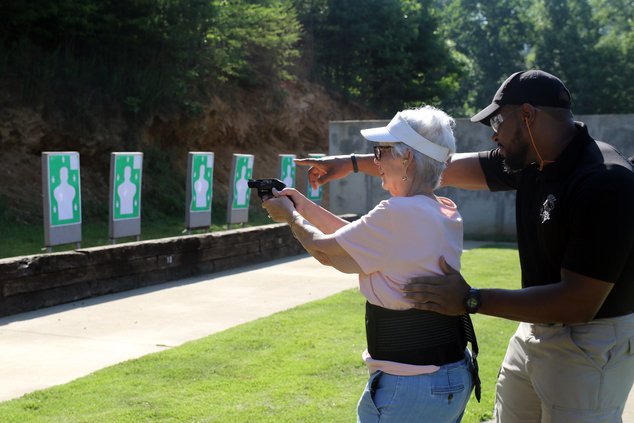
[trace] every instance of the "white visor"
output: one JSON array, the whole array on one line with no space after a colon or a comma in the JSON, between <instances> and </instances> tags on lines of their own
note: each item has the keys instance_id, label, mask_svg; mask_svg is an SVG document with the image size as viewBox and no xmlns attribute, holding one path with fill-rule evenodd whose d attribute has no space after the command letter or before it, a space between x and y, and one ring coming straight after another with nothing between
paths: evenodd
<instances>
[{"instance_id":1,"label":"white visor","mask_svg":"<svg viewBox=\"0 0 634 423\"><path fill-rule=\"evenodd\" d=\"M397 113L387 126L383 127L364 129L360 131L363 137L370 141L379 142L402 142L434 160L441 162L445 162L449 156L449 148L438 145L427 139L410 127L406 120L402 117L400 113Z\"/></svg>"}]
</instances>

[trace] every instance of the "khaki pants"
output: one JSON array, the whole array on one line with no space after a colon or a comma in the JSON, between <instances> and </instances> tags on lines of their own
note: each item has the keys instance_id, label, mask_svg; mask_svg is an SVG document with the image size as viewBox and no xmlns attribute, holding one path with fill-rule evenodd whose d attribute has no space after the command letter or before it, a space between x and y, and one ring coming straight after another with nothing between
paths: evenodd
<instances>
[{"instance_id":1,"label":"khaki pants","mask_svg":"<svg viewBox=\"0 0 634 423\"><path fill-rule=\"evenodd\" d=\"M497 383L495 413L496 421L502 423L583 423L620 422L624 405L634 380L634 314L614 318L599 319L586 324L565 325L561 324L547 325L521 323L510 341Z\"/></svg>"}]
</instances>

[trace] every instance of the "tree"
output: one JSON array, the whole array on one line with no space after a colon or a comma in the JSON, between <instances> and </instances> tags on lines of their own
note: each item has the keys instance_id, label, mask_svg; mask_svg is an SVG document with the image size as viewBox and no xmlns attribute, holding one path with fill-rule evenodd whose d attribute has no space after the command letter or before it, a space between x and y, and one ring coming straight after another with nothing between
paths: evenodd
<instances>
[{"instance_id":1,"label":"tree","mask_svg":"<svg viewBox=\"0 0 634 423\"><path fill-rule=\"evenodd\" d=\"M316 74L320 81L349 97L372 107L378 111L389 114L406 106L425 102L438 104L443 96L457 86L451 82L457 80L460 68L436 32L437 24L428 7L422 2L411 0L368 0L362 3L354 0L328 0L323 2L301 2L302 10L300 15L314 42Z\"/></svg>"},{"instance_id":2,"label":"tree","mask_svg":"<svg viewBox=\"0 0 634 423\"><path fill-rule=\"evenodd\" d=\"M250 1L238 0L234 1L214 0L213 4L217 13L206 35L206 54L218 80L225 81L235 80L245 83L267 84L274 80L287 79L291 78L291 69L299 55L296 45L301 37L301 27L292 4L284 1Z\"/></svg>"},{"instance_id":3,"label":"tree","mask_svg":"<svg viewBox=\"0 0 634 423\"><path fill-rule=\"evenodd\" d=\"M56 102L54 109L68 110L72 118L75 113L84 114L91 108L121 105L134 114L181 103L188 95L189 87L200 69L197 59L213 10L207 0L141 0L130 2L87 0L63 0L53 1L35 0L28 2L9 0L5 3L1 19L0 42L6 55L8 76L18 83L13 86L24 86L22 93L28 102L42 101L46 103Z\"/></svg>"},{"instance_id":4,"label":"tree","mask_svg":"<svg viewBox=\"0 0 634 423\"><path fill-rule=\"evenodd\" d=\"M596 87L594 94L598 97L593 99L589 106L599 105L597 109L588 107L588 110L596 110L602 113L632 113L634 109L631 100L634 95L634 64L631 59L634 55L634 2L630 0L592 0L590 3L594 12L593 18L597 26L600 37L595 47L596 54L600 63L599 68L602 74L599 83L592 84Z\"/></svg>"},{"instance_id":5,"label":"tree","mask_svg":"<svg viewBox=\"0 0 634 423\"><path fill-rule=\"evenodd\" d=\"M494 0L483 2L476 0L440 0L435 3L442 19L441 29L443 34L465 60L468 71L460 82L460 90L456 93L455 102L462 105L461 110L466 115L474 113L488 103L502 81L510 74L525 68L526 47L530 42L532 35L531 27L527 24L526 9L529 3L525 0Z\"/></svg>"},{"instance_id":6,"label":"tree","mask_svg":"<svg viewBox=\"0 0 634 423\"><path fill-rule=\"evenodd\" d=\"M599 40L600 35L596 24L593 19L592 9L586 0L568 0L556 2L545 1L534 4L536 34L532 48L532 57L528 64L532 67L540 68L556 75L562 79L572 93L574 110L578 113L591 113L601 112L601 108L595 103L596 91L594 87L601 78L603 64L595 47Z\"/></svg>"},{"instance_id":7,"label":"tree","mask_svg":"<svg viewBox=\"0 0 634 423\"><path fill-rule=\"evenodd\" d=\"M214 82L264 85L277 80L290 78L292 66L299 53L295 46L301 35L301 29L291 2L271 0L139 0L131 1L97 0L35 0L27 2L8 0L3 3L0 18L0 45L6 54L0 56L0 68L6 69L10 87L23 87L21 93L27 102L57 103L51 108L66 111L69 118L76 120L77 116L97 107L122 106L133 115L143 117L152 112L181 110L194 111Z\"/></svg>"}]
</instances>

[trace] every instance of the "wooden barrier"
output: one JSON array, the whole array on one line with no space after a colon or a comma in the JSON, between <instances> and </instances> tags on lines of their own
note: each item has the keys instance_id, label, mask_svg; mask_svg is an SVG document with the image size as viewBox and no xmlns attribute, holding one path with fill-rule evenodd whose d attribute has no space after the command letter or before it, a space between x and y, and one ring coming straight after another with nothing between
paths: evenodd
<instances>
[{"instance_id":1,"label":"wooden barrier","mask_svg":"<svg viewBox=\"0 0 634 423\"><path fill-rule=\"evenodd\" d=\"M294 238L287 224L273 224L226 231L82 249L66 252L17 257L0 260L0 316L6 316L101 295L133 289L197 275L212 273L300 254L304 252L303 246ZM344 215L345 220L353 220L356 215Z\"/></svg>"}]
</instances>

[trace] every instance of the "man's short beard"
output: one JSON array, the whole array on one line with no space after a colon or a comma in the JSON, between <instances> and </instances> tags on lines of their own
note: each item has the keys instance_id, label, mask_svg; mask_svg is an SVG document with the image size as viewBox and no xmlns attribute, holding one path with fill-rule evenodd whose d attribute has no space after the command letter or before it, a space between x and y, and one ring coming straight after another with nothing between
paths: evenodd
<instances>
[{"instance_id":1,"label":"man's short beard","mask_svg":"<svg viewBox=\"0 0 634 423\"><path fill-rule=\"evenodd\" d=\"M520 137L521 133L516 133L513 139L513 145L518 148L515 154L505 156L503 160L504 171L510 174L517 173L524 169L526 166L526 158L529 152L529 144L521 144Z\"/></svg>"},{"instance_id":2,"label":"man's short beard","mask_svg":"<svg viewBox=\"0 0 634 423\"><path fill-rule=\"evenodd\" d=\"M503 163L504 171L507 173L512 174L520 172L525 167L524 164L512 159L505 158L504 160L503 158Z\"/></svg>"}]
</instances>

